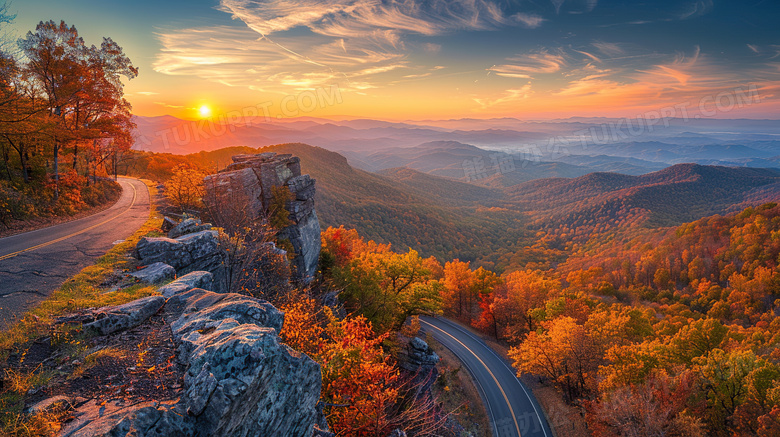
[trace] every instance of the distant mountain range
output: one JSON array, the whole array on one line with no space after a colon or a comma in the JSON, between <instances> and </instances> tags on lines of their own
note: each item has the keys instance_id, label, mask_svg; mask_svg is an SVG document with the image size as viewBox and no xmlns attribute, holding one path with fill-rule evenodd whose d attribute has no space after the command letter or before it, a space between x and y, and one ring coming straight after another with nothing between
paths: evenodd
<instances>
[{"instance_id":1,"label":"distant mountain range","mask_svg":"<svg viewBox=\"0 0 780 437\"><path fill-rule=\"evenodd\" d=\"M780 168L780 124L775 120L664 119L651 127L638 127L637 121L600 118L576 118L548 121L525 121L511 118L442 120L394 122L366 119L331 120L311 117L278 120L244 119L228 124L210 120L188 121L169 116L155 117L135 117L137 128L136 150L182 154L240 146L254 148L285 143L305 143L343 154L353 167L373 172L402 167L433 175L491 187L506 187L536 179L554 177L578 177L594 172L614 172L632 175L641 175L681 163L691 163L739 167Z\"/></svg>"},{"instance_id":2,"label":"distant mountain range","mask_svg":"<svg viewBox=\"0 0 780 437\"><path fill-rule=\"evenodd\" d=\"M600 172L577 175L584 167L558 163L540 163L469 183L434 174L448 175L446 167L426 166L426 162L450 162L452 168L457 168L457 162L470 153L494 153L458 143L440 142L405 149L399 158L385 152L374 154L373 162L384 162L383 166L396 166L371 172L351 166L344 156L326 149L298 143L274 145L262 148L236 147L178 157L176 162L189 161L206 169L223 168L233 154L271 151L293 154L301 158L303 171L317 179L316 207L322 225L354 228L367 238L393 245L402 250L412 246L426 256L435 255L443 259L458 258L497 270L520 266L532 259L557 259L573 246L608 241L618 235L631 236L640 230L672 226L715 214L722 214L780 199L780 169L739 168L693 164L679 164L641 175ZM589 156L590 165L620 163L638 167L644 161L622 158ZM529 167L540 177L549 172L560 176L529 180ZM170 155L143 155L148 159L167 160ZM546 234L543 246L538 246L537 231ZM564 174L578 177L560 177Z\"/></svg>"}]
</instances>

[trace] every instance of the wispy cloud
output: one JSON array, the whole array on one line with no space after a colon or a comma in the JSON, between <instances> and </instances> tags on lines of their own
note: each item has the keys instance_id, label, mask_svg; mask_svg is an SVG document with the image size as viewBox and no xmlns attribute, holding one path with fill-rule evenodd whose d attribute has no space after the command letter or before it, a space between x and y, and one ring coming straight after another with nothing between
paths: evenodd
<instances>
[{"instance_id":1,"label":"wispy cloud","mask_svg":"<svg viewBox=\"0 0 780 437\"><path fill-rule=\"evenodd\" d=\"M185 106L178 105L174 105L168 104L164 102L154 102L154 104L162 106L167 108L176 109L183 109L184 107Z\"/></svg>"},{"instance_id":2,"label":"wispy cloud","mask_svg":"<svg viewBox=\"0 0 780 437\"><path fill-rule=\"evenodd\" d=\"M473 100L483 108L486 108L508 104L527 99L533 95L532 84L528 83L520 88L509 89L496 96L497 97L487 98L474 97Z\"/></svg>"},{"instance_id":3,"label":"wispy cloud","mask_svg":"<svg viewBox=\"0 0 780 437\"><path fill-rule=\"evenodd\" d=\"M534 14L520 13L515 14L511 17L521 23L527 28L534 29L540 27L545 20L541 16Z\"/></svg>"},{"instance_id":4,"label":"wispy cloud","mask_svg":"<svg viewBox=\"0 0 780 437\"><path fill-rule=\"evenodd\" d=\"M695 0L684 5L682 10L677 14L676 18L680 20L684 20L704 15L712 11L713 7L713 0Z\"/></svg>"},{"instance_id":5,"label":"wispy cloud","mask_svg":"<svg viewBox=\"0 0 780 437\"><path fill-rule=\"evenodd\" d=\"M551 0L551 2L554 7L556 11L556 14L560 14L561 10L562 10L564 5L566 6L566 12L570 13L579 14L593 11L596 7L598 3L598 0Z\"/></svg>"},{"instance_id":6,"label":"wispy cloud","mask_svg":"<svg viewBox=\"0 0 780 437\"><path fill-rule=\"evenodd\" d=\"M592 45L603 54L610 57L615 57L624 55L625 51L620 44L601 41L596 41L591 44Z\"/></svg>"},{"instance_id":7,"label":"wispy cloud","mask_svg":"<svg viewBox=\"0 0 780 437\"><path fill-rule=\"evenodd\" d=\"M676 83L672 82L669 86L687 86L691 78L695 76L695 81L701 81L705 78L713 76L711 73L707 75L709 69L698 63L700 55L700 48L697 46L692 56L687 56L680 53L672 63L664 65L656 65L650 69L638 71L644 75L645 80L661 83L669 84L668 80L663 79L673 79Z\"/></svg>"},{"instance_id":8,"label":"wispy cloud","mask_svg":"<svg viewBox=\"0 0 780 437\"><path fill-rule=\"evenodd\" d=\"M518 25L517 21L507 18L496 0L326 0L317 2L290 0L221 0L219 8L248 27L218 26L160 31L158 35L162 48L153 66L160 73L175 75L194 75L228 85L268 90L276 86L300 88L322 85L335 80L346 81L345 88L367 89L376 86L384 75L399 71L394 80L432 74L426 66L414 65L409 60L413 53L437 53L442 46L419 39L464 30L492 30L504 25ZM520 22L529 27L541 25L542 18L524 14ZM307 28L310 33L302 37L297 30ZM409 42L411 35L416 35L413 42ZM289 34L295 29L297 37Z\"/></svg>"},{"instance_id":9,"label":"wispy cloud","mask_svg":"<svg viewBox=\"0 0 780 437\"><path fill-rule=\"evenodd\" d=\"M602 61L601 59L594 55L588 52L579 50L575 50L575 52L582 54L586 56L592 60L596 62L601 63Z\"/></svg>"},{"instance_id":10,"label":"wispy cloud","mask_svg":"<svg viewBox=\"0 0 780 437\"><path fill-rule=\"evenodd\" d=\"M357 41L334 40L324 43L320 37L314 36L270 40L249 29L229 26L215 26L164 32L157 34L162 46L153 67L157 72L172 75L193 75L231 86L244 86L255 90L284 92L282 88L297 90L343 82L345 90L351 87L365 89L373 87L364 79L407 66L403 53L389 45L384 46L370 37Z\"/></svg>"},{"instance_id":11,"label":"wispy cloud","mask_svg":"<svg viewBox=\"0 0 780 437\"><path fill-rule=\"evenodd\" d=\"M488 70L500 76L515 78L531 78L533 74L545 74L554 73L560 71L562 67L566 65L566 61L563 55L550 53L546 51L508 58L506 64L496 65Z\"/></svg>"},{"instance_id":12,"label":"wispy cloud","mask_svg":"<svg viewBox=\"0 0 780 437\"><path fill-rule=\"evenodd\" d=\"M772 100L780 88L780 68L772 68L771 64L760 64L747 69L736 69L702 53L697 46L690 54L677 54L665 62L657 63L646 68L628 71L619 68L598 70L592 66L580 69L578 75L573 75L567 84L551 92L560 102L564 101L571 107L591 108L610 104L620 108L645 108L688 103L697 109L700 99L706 96L716 96L722 92L730 92L735 88L748 86L747 78L761 78L759 88L762 100Z\"/></svg>"},{"instance_id":13,"label":"wispy cloud","mask_svg":"<svg viewBox=\"0 0 780 437\"><path fill-rule=\"evenodd\" d=\"M158 92L146 91L139 91L135 93L138 94L148 96L156 95L160 94Z\"/></svg>"},{"instance_id":14,"label":"wispy cloud","mask_svg":"<svg viewBox=\"0 0 780 437\"><path fill-rule=\"evenodd\" d=\"M267 35L299 27L308 27L312 32L335 37L349 37L364 36L380 29L428 35L435 35L459 29L492 29L506 20L498 4L491 1L481 0L414 0L381 2L372 0L329 0L316 2L288 0L222 0L220 6L223 11L228 12L262 35Z\"/></svg>"}]
</instances>

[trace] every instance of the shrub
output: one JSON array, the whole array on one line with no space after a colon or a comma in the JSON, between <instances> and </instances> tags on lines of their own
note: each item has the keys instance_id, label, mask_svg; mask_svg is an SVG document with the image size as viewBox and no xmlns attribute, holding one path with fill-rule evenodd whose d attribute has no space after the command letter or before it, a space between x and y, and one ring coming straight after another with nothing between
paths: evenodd
<instances>
[{"instance_id":1,"label":"shrub","mask_svg":"<svg viewBox=\"0 0 780 437\"><path fill-rule=\"evenodd\" d=\"M35 212L35 208L33 202L25 193L14 188L10 182L6 181L0 181L0 222L4 227L8 228L11 220L23 220L29 215Z\"/></svg>"}]
</instances>

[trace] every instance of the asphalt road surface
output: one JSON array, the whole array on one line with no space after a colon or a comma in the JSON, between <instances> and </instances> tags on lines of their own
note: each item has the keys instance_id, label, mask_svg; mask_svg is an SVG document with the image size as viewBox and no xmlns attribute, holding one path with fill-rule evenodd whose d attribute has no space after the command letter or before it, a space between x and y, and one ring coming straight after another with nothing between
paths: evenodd
<instances>
[{"instance_id":1,"label":"asphalt road surface","mask_svg":"<svg viewBox=\"0 0 780 437\"><path fill-rule=\"evenodd\" d=\"M42 301L68 278L92 263L115 245L132 235L149 217L149 193L145 184L139 180L119 177L118 181L123 189L120 199L111 208L91 216L65 223L0 239L0 329L6 328L28 309Z\"/></svg>"},{"instance_id":2,"label":"asphalt road surface","mask_svg":"<svg viewBox=\"0 0 780 437\"><path fill-rule=\"evenodd\" d=\"M539 404L530 392L515 375L514 371L505 360L500 357L480 339L469 331L456 323L441 317L430 317L420 316L422 330L431 333L435 340L453 352L462 362L474 378L477 387L485 403L494 437L554 437Z\"/></svg>"}]
</instances>

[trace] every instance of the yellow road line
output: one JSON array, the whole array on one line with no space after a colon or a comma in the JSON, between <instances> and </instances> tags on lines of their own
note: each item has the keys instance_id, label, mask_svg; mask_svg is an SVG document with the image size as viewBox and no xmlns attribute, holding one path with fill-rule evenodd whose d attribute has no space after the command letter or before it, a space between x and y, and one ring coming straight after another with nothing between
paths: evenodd
<instances>
[{"instance_id":1,"label":"yellow road line","mask_svg":"<svg viewBox=\"0 0 780 437\"><path fill-rule=\"evenodd\" d=\"M472 353L477 360L483 365L494 381L499 389L507 404L510 410L510 413L515 424L518 436L521 436L519 425L512 407L510 402L503 388L493 373L480 357L473 351L463 343L459 340L449 333L434 325L426 321L420 320L424 323L440 331L451 338L462 346L471 353Z\"/></svg>"},{"instance_id":2,"label":"yellow road line","mask_svg":"<svg viewBox=\"0 0 780 437\"><path fill-rule=\"evenodd\" d=\"M133 207L137 197L137 190L131 183L130 185L133 190L133 197L129 206L125 210L113 217L77 232L34 246L2 256L0 256L0 261L14 257L22 253L34 250L48 246L76 236L96 228L116 219L129 211Z\"/></svg>"},{"instance_id":3,"label":"yellow road line","mask_svg":"<svg viewBox=\"0 0 780 437\"><path fill-rule=\"evenodd\" d=\"M533 408L536 415L540 423L540 427L542 430L544 435L547 436L548 434L544 427L544 422L541 417L537 408L536 402L532 399L525 387L523 383L518 379L518 384L521 388L528 399ZM450 320L444 319L444 324L448 323L471 338L478 341L479 339L462 327ZM498 355L493 348L489 347L487 348L493 355L497 357L508 370L514 374L514 370L502 359Z\"/></svg>"}]
</instances>

